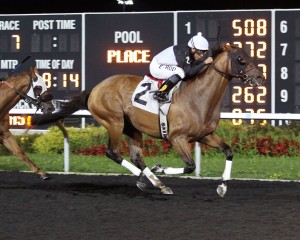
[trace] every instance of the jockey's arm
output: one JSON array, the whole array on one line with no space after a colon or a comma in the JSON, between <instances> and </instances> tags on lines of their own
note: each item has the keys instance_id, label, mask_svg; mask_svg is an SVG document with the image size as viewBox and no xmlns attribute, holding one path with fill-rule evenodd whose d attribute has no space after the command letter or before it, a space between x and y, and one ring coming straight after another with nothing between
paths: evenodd
<instances>
[{"instance_id":1,"label":"jockey's arm","mask_svg":"<svg viewBox=\"0 0 300 240\"><path fill-rule=\"evenodd\" d=\"M207 54L200 59L198 60L193 60L191 61L190 57L189 59L187 53L186 48L180 48L179 46L175 46L174 49L174 51L179 68L180 67L184 70L185 74L185 77L190 78L188 77L192 77L198 74L206 68L204 68L209 62L210 64L210 61L206 62L207 59L212 58L207 55Z\"/></svg>"},{"instance_id":2,"label":"jockey's arm","mask_svg":"<svg viewBox=\"0 0 300 240\"><path fill-rule=\"evenodd\" d=\"M205 67L206 63L203 61L197 61L197 65L196 63L188 64L186 64L183 68L185 72L187 77L192 77L200 73L201 70Z\"/></svg>"}]
</instances>

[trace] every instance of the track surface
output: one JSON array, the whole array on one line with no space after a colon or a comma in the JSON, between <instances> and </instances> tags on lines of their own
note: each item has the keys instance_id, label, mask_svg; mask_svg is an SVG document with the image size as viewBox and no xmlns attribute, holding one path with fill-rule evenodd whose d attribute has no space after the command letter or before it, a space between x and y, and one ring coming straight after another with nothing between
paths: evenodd
<instances>
[{"instance_id":1,"label":"track surface","mask_svg":"<svg viewBox=\"0 0 300 240\"><path fill-rule=\"evenodd\" d=\"M161 195L159 191L151 186L147 192L141 192L135 185L136 178L131 176L110 176L54 175L52 180L46 181L41 181L38 176L30 173L12 172L0 172L0 239L64 240L100 240L136 240L162 240L185 240L194 239L215 240L219 239L226 240L264 240L268 239L281 240L300 239L299 227L300 221L300 183L287 182L240 181L234 180L230 181L226 197L222 199L217 195L216 190L219 180L203 180L161 177L164 183L172 189L175 194L171 196Z\"/></svg>"}]
</instances>

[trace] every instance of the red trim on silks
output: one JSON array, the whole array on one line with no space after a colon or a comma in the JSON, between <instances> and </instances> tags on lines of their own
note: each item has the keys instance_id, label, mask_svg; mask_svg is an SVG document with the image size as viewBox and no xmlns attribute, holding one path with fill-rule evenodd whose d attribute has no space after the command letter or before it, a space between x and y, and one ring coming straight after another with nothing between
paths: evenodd
<instances>
[{"instance_id":1,"label":"red trim on silks","mask_svg":"<svg viewBox=\"0 0 300 240\"><path fill-rule=\"evenodd\" d=\"M160 88L162 84L164 81L164 80L153 77L151 74L146 74L146 76L152 80L156 81L158 86L158 88Z\"/></svg>"}]
</instances>

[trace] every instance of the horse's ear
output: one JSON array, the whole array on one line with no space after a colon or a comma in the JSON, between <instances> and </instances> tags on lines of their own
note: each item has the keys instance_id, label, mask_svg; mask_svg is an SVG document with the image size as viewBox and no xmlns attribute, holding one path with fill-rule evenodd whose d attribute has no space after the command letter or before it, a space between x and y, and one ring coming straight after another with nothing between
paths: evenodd
<instances>
[{"instance_id":1,"label":"horse's ear","mask_svg":"<svg viewBox=\"0 0 300 240\"><path fill-rule=\"evenodd\" d=\"M34 73L38 73L38 70L36 66L33 68Z\"/></svg>"},{"instance_id":2,"label":"horse's ear","mask_svg":"<svg viewBox=\"0 0 300 240\"><path fill-rule=\"evenodd\" d=\"M30 70L30 75L33 79L37 78L36 73L38 73L38 71L36 67L32 67L31 65Z\"/></svg>"},{"instance_id":3,"label":"horse's ear","mask_svg":"<svg viewBox=\"0 0 300 240\"><path fill-rule=\"evenodd\" d=\"M213 58L214 59L221 53L223 52L223 48L221 46L217 46L212 49L211 50L211 55Z\"/></svg>"}]
</instances>

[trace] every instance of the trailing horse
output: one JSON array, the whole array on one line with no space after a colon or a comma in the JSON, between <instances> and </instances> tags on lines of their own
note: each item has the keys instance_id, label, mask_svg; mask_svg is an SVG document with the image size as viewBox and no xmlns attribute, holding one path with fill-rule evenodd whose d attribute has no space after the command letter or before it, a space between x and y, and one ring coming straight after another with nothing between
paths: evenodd
<instances>
[{"instance_id":1,"label":"trailing horse","mask_svg":"<svg viewBox=\"0 0 300 240\"><path fill-rule=\"evenodd\" d=\"M8 150L21 160L25 162L32 172L39 174L43 180L49 179L52 177L43 170L37 167L29 158L20 147L17 143L15 138L9 130L9 111L22 99L33 104L44 113L51 113L54 109L52 102L53 97L47 90L46 86L42 77L38 75L38 72L36 68L31 68L30 71L19 74L15 74L11 76L4 80L0 80L0 143L4 145Z\"/></svg>"},{"instance_id":2,"label":"trailing horse","mask_svg":"<svg viewBox=\"0 0 300 240\"><path fill-rule=\"evenodd\" d=\"M233 46L223 45L217 49L213 51L214 62L203 72L197 76L183 82L177 91L172 95L172 103L167 117L169 125L168 139L187 167L181 168L169 168L155 167L152 171L147 167L143 159L142 150L143 145L142 138L142 132L155 138L161 138L158 116L135 107L131 104L131 96L143 77L123 74L112 76L102 81L90 91L84 91L79 95L74 97L62 107L60 111L53 114L40 115L33 118L33 123L40 124L52 122L65 117L80 109L87 109L98 122L107 129L109 137L108 147L106 153L107 157L127 168L135 175L139 177L137 184L139 188L145 188L144 176L148 178L154 186L160 188L163 194L172 194L172 190L164 185L152 172L161 172L167 174L190 174L196 169L189 144L197 141L218 149L226 155L226 162L221 184L217 187L217 192L223 198L227 190L227 182L230 178L233 155L232 149L214 132L219 122L222 99L229 81L233 78L238 78L242 81L253 86L258 86L264 83L263 74L254 64L244 50ZM129 137L130 158L133 164L123 158L118 152L118 146L123 133Z\"/></svg>"}]
</instances>

